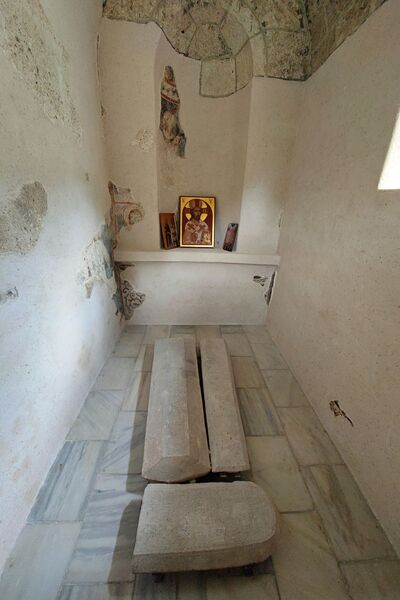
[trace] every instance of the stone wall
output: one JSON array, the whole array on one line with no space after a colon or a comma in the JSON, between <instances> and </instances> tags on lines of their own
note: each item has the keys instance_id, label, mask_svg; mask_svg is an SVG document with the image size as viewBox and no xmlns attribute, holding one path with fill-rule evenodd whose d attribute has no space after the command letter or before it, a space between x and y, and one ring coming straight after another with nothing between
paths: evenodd
<instances>
[{"instance_id":1,"label":"stone wall","mask_svg":"<svg viewBox=\"0 0 400 600\"><path fill-rule=\"evenodd\" d=\"M145 23L152 21L158 25L176 51L201 62L200 95L218 97L229 95L246 86L253 76L263 76L293 80L306 80L348 36L352 33L386 0L106 0L104 13L107 18Z\"/></svg>"}]
</instances>

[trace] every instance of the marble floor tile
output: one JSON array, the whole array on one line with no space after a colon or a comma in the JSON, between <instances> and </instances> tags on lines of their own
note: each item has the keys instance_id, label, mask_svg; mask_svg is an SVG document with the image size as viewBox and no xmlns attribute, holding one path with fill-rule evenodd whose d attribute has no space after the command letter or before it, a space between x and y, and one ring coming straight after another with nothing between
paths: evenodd
<instances>
[{"instance_id":1,"label":"marble floor tile","mask_svg":"<svg viewBox=\"0 0 400 600\"><path fill-rule=\"evenodd\" d=\"M244 334L236 333L231 333L227 334L222 334L223 339L224 339L230 355L238 357L247 356L252 356L252 350L248 341Z\"/></svg>"},{"instance_id":2,"label":"marble floor tile","mask_svg":"<svg viewBox=\"0 0 400 600\"><path fill-rule=\"evenodd\" d=\"M141 412L121 411L112 430L110 440L106 445L105 451L101 463L101 472L119 474L140 474L142 470L143 455L147 413Z\"/></svg>"},{"instance_id":3,"label":"marble floor tile","mask_svg":"<svg viewBox=\"0 0 400 600\"><path fill-rule=\"evenodd\" d=\"M106 475L102 474L98 476L87 507L80 534L65 579L65 583L104 582L128 582L134 579L131 568L131 562L142 498L146 483L140 476Z\"/></svg>"},{"instance_id":4,"label":"marble floor tile","mask_svg":"<svg viewBox=\"0 0 400 600\"><path fill-rule=\"evenodd\" d=\"M96 390L124 390L128 385L132 377L136 359L119 357L112 355L108 360L97 378L94 388Z\"/></svg>"},{"instance_id":5,"label":"marble floor tile","mask_svg":"<svg viewBox=\"0 0 400 600\"><path fill-rule=\"evenodd\" d=\"M251 577L226 577L208 578L206 583L207 589L207 600L279 600L275 579L274 575L254 575Z\"/></svg>"},{"instance_id":6,"label":"marble floor tile","mask_svg":"<svg viewBox=\"0 0 400 600\"><path fill-rule=\"evenodd\" d=\"M139 324L130 324L129 321L124 330L125 331L136 333L140 333L145 334L147 329L147 325Z\"/></svg>"},{"instance_id":7,"label":"marble floor tile","mask_svg":"<svg viewBox=\"0 0 400 600\"><path fill-rule=\"evenodd\" d=\"M266 437L246 437L251 467L252 480L263 488L271 498L280 512L306 511L313 509L313 503L304 482L301 474L285 437L281 436L270 436Z\"/></svg>"},{"instance_id":8,"label":"marble floor tile","mask_svg":"<svg viewBox=\"0 0 400 600\"><path fill-rule=\"evenodd\" d=\"M264 387L264 382L260 371L254 358L248 357L232 357L231 360L236 388L251 388Z\"/></svg>"},{"instance_id":9,"label":"marble floor tile","mask_svg":"<svg viewBox=\"0 0 400 600\"><path fill-rule=\"evenodd\" d=\"M399 600L400 596L400 561L394 560L395 561L360 562L343 564L342 569L349 586L352 600Z\"/></svg>"},{"instance_id":10,"label":"marble floor tile","mask_svg":"<svg viewBox=\"0 0 400 600\"><path fill-rule=\"evenodd\" d=\"M167 325L148 325L146 333L143 342L145 344L154 344L155 340L163 338L168 338L170 335L171 326Z\"/></svg>"},{"instance_id":11,"label":"marble floor tile","mask_svg":"<svg viewBox=\"0 0 400 600\"><path fill-rule=\"evenodd\" d=\"M134 372L151 372L152 368L154 352L154 347L153 343L148 345L142 345L141 349L137 358L134 368Z\"/></svg>"},{"instance_id":12,"label":"marble floor tile","mask_svg":"<svg viewBox=\"0 0 400 600\"><path fill-rule=\"evenodd\" d=\"M278 408L278 412L285 429L289 442L296 457L300 465L325 464L337 464L343 462L336 449L312 409L307 407L293 407L291 408Z\"/></svg>"},{"instance_id":13,"label":"marble floor tile","mask_svg":"<svg viewBox=\"0 0 400 600\"><path fill-rule=\"evenodd\" d=\"M273 558L274 567L281 600L349 600L346 590L344 581L328 541L322 529L321 523L317 514L312 512L281 514L281 528Z\"/></svg>"},{"instance_id":14,"label":"marble floor tile","mask_svg":"<svg viewBox=\"0 0 400 600\"><path fill-rule=\"evenodd\" d=\"M260 369L265 370L270 369L279 370L283 370L288 368L286 363L279 352L275 345L271 345L268 343L251 343L251 347L252 349L258 365Z\"/></svg>"},{"instance_id":15,"label":"marble floor tile","mask_svg":"<svg viewBox=\"0 0 400 600\"><path fill-rule=\"evenodd\" d=\"M94 391L89 394L80 413L67 436L67 440L108 440L114 423L123 400L123 391Z\"/></svg>"},{"instance_id":16,"label":"marble floor tile","mask_svg":"<svg viewBox=\"0 0 400 600\"><path fill-rule=\"evenodd\" d=\"M239 389L238 392L239 403L243 426L245 435L250 436L281 435L284 432L277 412L269 396L266 388L249 388L247 389Z\"/></svg>"},{"instance_id":17,"label":"marble floor tile","mask_svg":"<svg viewBox=\"0 0 400 600\"><path fill-rule=\"evenodd\" d=\"M184 337L189 336L194 338L195 336L195 326L189 325L173 325L175 326L171 326L170 335L170 337Z\"/></svg>"},{"instance_id":18,"label":"marble floor tile","mask_svg":"<svg viewBox=\"0 0 400 600\"><path fill-rule=\"evenodd\" d=\"M238 333L243 333L244 331L243 326L241 325L234 324L232 325L220 325L220 330L221 334Z\"/></svg>"},{"instance_id":19,"label":"marble floor tile","mask_svg":"<svg viewBox=\"0 0 400 600\"><path fill-rule=\"evenodd\" d=\"M177 596L176 583L176 576L172 574L165 575L163 581L158 582L154 582L152 575L143 574L136 575L133 600L176 600Z\"/></svg>"},{"instance_id":20,"label":"marble floor tile","mask_svg":"<svg viewBox=\"0 0 400 600\"><path fill-rule=\"evenodd\" d=\"M199 344L202 339L213 337L221 337L221 333L219 327L216 325L201 325L199 326L195 326L196 339L198 344Z\"/></svg>"},{"instance_id":21,"label":"marble floor tile","mask_svg":"<svg viewBox=\"0 0 400 600\"><path fill-rule=\"evenodd\" d=\"M303 470L303 475L332 543L335 553L339 560L359 560L377 558L394 558L395 554L387 539L350 473L345 465L318 465Z\"/></svg>"},{"instance_id":22,"label":"marble floor tile","mask_svg":"<svg viewBox=\"0 0 400 600\"><path fill-rule=\"evenodd\" d=\"M288 407L309 406L309 402L295 379L289 370L263 370L262 373L266 384L276 407Z\"/></svg>"},{"instance_id":23,"label":"marble floor tile","mask_svg":"<svg viewBox=\"0 0 400 600\"><path fill-rule=\"evenodd\" d=\"M42 487L28 519L30 521L77 521L81 519L86 505L87 498L93 483L99 458L103 448L103 442L83 441L74 441L65 443L52 466Z\"/></svg>"},{"instance_id":24,"label":"marble floor tile","mask_svg":"<svg viewBox=\"0 0 400 600\"><path fill-rule=\"evenodd\" d=\"M243 329L250 343L265 343L274 346L274 343L265 325L244 325Z\"/></svg>"},{"instance_id":25,"label":"marble floor tile","mask_svg":"<svg viewBox=\"0 0 400 600\"><path fill-rule=\"evenodd\" d=\"M135 372L132 380L129 386L125 392L125 393L122 409L129 411L147 411L148 408L151 379L151 373L147 372Z\"/></svg>"},{"instance_id":26,"label":"marble floor tile","mask_svg":"<svg viewBox=\"0 0 400 600\"><path fill-rule=\"evenodd\" d=\"M29 524L24 527L12 552L5 566L0 582L0 598L7 600L55 600L63 578L64 573L70 559L80 531L80 523L42 523L38 524Z\"/></svg>"},{"instance_id":27,"label":"marble floor tile","mask_svg":"<svg viewBox=\"0 0 400 600\"><path fill-rule=\"evenodd\" d=\"M137 357L144 337L144 333L136 333L126 330L121 334L120 338L115 347L113 353L115 356L124 357Z\"/></svg>"},{"instance_id":28,"label":"marble floor tile","mask_svg":"<svg viewBox=\"0 0 400 600\"><path fill-rule=\"evenodd\" d=\"M63 587L57 600L132 600L133 590L133 583L114 583L108 584L67 585Z\"/></svg>"}]
</instances>

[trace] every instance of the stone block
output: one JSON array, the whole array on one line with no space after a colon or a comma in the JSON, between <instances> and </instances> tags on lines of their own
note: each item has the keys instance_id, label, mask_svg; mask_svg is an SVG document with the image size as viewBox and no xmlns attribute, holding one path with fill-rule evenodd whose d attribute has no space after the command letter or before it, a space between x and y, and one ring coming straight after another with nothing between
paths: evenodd
<instances>
[{"instance_id":1,"label":"stone block","mask_svg":"<svg viewBox=\"0 0 400 600\"><path fill-rule=\"evenodd\" d=\"M104 9L104 16L111 19L123 20L147 23L151 18L154 9L157 4L157 0L107 0Z\"/></svg>"},{"instance_id":2,"label":"stone block","mask_svg":"<svg viewBox=\"0 0 400 600\"><path fill-rule=\"evenodd\" d=\"M185 338L157 339L155 343L153 368L151 381L142 475L148 480L166 482L179 482L191 480L206 474L210 471L209 456L197 362L196 348L194 338Z\"/></svg>"},{"instance_id":3,"label":"stone block","mask_svg":"<svg viewBox=\"0 0 400 600\"><path fill-rule=\"evenodd\" d=\"M176 0L162 0L154 12L153 18L163 31L169 41L176 51L183 54L187 54L189 46L196 29L196 25L188 12L182 7L181 3Z\"/></svg>"},{"instance_id":4,"label":"stone block","mask_svg":"<svg viewBox=\"0 0 400 600\"><path fill-rule=\"evenodd\" d=\"M239 90L246 86L251 80L253 76L253 66L252 51L251 46L249 41L242 49L236 57L236 89Z\"/></svg>"},{"instance_id":5,"label":"stone block","mask_svg":"<svg viewBox=\"0 0 400 600\"><path fill-rule=\"evenodd\" d=\"M265 76L267 67L266 49L266 45L264 35L261 33L251 38L250 37L250 42L252 51L253 67L253 76Z\"/></svg>"},{"instance_id":6,"label":"stone block","mask_svg":"<svg viewBox=\"0 0 400 600\"><path fill-rule=\"evenodd\" d=\"M191 0L187 0L183 3L190 7L190 13L196 24L213 23L220 24L226 13L223 4L218 0L197 0L194 2Z\"/></svg>"},{"instance_id":7,"label":"stone block","mask_svg":"<svg viewBox=\"0 0 400 600\"><path fill-rule=\"evenodd\" d=\"M230 54L229 49L225 42L218 25L208 23L203 25L198 26L189 47L188 56L192 58L201 60L211 58L216 58Z\"/></svg>"},{"instance_id":8,"label":"stone block","mask_svg":"<svg viewBox=\"0 0 400 600\"><path fill-rule=\"evenodd\" d=\"M291 80L302 80L306 79L309 73L309 57L310 49L307 35L302 32L268 31L266 37L268 61L267 66L267 76Z\"/></svg>"},{"instance_id":9,"label":"stone block","mask_svg":"<svg viewBox=\"0 0 400 600\"><path fill-rule=\"evenodd\" d=\"M234 93L236 89L236 75L235 58L230 58L228 59L216 59L204 61L202 63L201 69L200 92L202 96L215 97L222 97L230 95Z\"/></svg>"},{"instance_id":10,"label":"stone block","mask_svg":"<svg viewBox=\"0 0 400 600\"><path fill-rule=\"evenodd\" d=\"M224 21L221 32L225 41L227 45L230 49L233 55L236 55L243 47L248 39L248 36L243 26L231 12Z\"/></svg>"},{"instance_id":11,"label":"stone block","mask_svg":"<svg viewBox=\"0 0 400 600\"><path fill-rule=\"evenodd\" d=\"M212 472L237 472L249 470L249 461L241 417L233 379L232 368L225 343L222 338L210 338L202 340L200 347L201 353L204 395L212 468Z\"/></svg>"},{"instance_id":12,"label":"stone block","mask_svg":"<svg viewBox=\"0 0 400 600\"><path fill-rule=\"evenodd\" d=\"M149 484L145 491L139 521L133 558L133 572L138 573L153 573L207 570L241 566L261 562L271 555L277 533L277 518L274 506L259 486L251 482L242 481L231 483L200 483L180 485Z\"/></svg>"}]
</instances>

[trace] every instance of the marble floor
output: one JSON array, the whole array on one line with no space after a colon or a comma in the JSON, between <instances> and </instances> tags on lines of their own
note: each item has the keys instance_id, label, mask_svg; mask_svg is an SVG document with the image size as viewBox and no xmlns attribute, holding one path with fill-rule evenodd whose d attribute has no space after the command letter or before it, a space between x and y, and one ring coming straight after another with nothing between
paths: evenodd
<instances>
[{"instance_id":1,"label":"marble floor","mask_svg":"<svg viewBox=\"0 0 400 600\"><path fill-rule=\"evenodd\" d=\"M337 450L323 428L264 327L260 326L133 326L126 329L88 397L47 477L25 526L9 559L0 583L0 598L6 600L341 600L400 600L400 563ZM242 474L242 478L254 480L269 493L281 514L281 534L273 558L258 566L252 577L246 577L240 568L217 572L169 575L161 583L154 583L151 576L132 576L130 565L141 500L146 483L141 477L141 471L154 343L158 337L194 335L198 341L204 336L223 336L230 351L251 464L251 472Z\"/></svg>"}]
</instances>

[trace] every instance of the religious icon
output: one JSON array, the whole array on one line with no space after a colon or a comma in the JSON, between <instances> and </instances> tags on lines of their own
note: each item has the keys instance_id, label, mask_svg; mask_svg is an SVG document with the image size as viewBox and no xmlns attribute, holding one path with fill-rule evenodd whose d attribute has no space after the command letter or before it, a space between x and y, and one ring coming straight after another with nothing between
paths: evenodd
<instances>
[{"instance_id":1,"label":"religious icon","mask_svg":"<svg viewBox=\"0 0 400 600\"><path fill-rule=\"evenodd\" d=\"M224 241L223 248L224 250L232 252L235 242L238 228L238 224L236 223L230 223L227 228L227 229Z\"/></svg>"},{"instance_id":2,"label":"religious icon","mask_svg":"<svg viewBox=\"0 0 400 600\"><path fill-rule=\"evenodd\" d=\"M176 248L178 245L176 226L175 217L174 213L159 213L160 221L160 228L163 248L166 249Z\"/></svg>"},{"instance_id":3,"label":"religious icon","mask_svg":"<svg viewBox=\"0 0 400 600\"><path fill-rule=\"evenodd\" d=\"M215 197L187 196L180 196L180 247L214 247L214 231L215 209Z\"/></svg>"}]
</instances>

